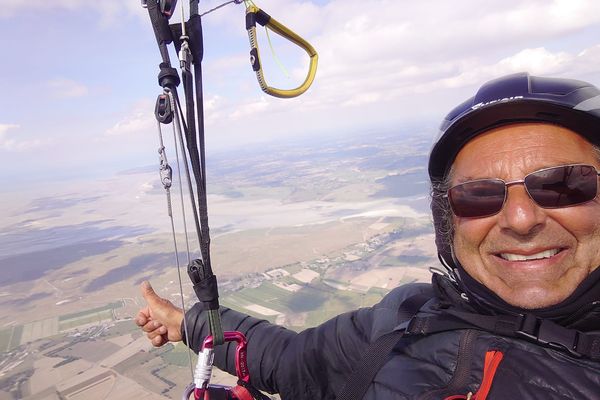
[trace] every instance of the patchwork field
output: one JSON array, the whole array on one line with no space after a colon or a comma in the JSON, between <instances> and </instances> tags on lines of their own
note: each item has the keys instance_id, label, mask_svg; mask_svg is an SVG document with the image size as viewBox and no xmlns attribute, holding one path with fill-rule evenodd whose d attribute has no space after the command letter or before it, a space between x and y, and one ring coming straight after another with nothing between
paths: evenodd
<instances>
[{"instance_id":1,"label":"patchwork field","mask_svg":"<svg viewBox=\"0 0 600 400\"><path fill-rule=\"evenodd\" d=\"M144 302L139 293L139 284L148 279L159 294L179 306L182 299L164 192L154 167L129 171L102 181L55 184L10 199L8 206L0 208L0 267L5 273L0 276L0 400L130 399L135 398L153 399L180 398L184 387L192 380L189 360L197 358L183 346L168 345L155 350L132 321ZM426 173L423 166L429 142L421 138L367 135L367 142L340 140L316 145L268 148L210 160L209 191L212 267L219 280L221 304L298 331L323 322L340 313L379 302L395 285L429 278L428 268L436 263L430 219L428 215ZM180 214L174 218L186 308L196 300L185 272L188 259ZM231 376L214 370L211 382L229 384L236 382ZM191 258L197 257L197 244L189 224Z\"/></svg>"}]
</instances>

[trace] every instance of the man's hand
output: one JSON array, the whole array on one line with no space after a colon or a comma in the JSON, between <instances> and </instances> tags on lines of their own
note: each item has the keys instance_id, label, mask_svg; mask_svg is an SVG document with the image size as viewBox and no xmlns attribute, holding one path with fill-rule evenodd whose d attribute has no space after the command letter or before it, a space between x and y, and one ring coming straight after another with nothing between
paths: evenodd
<instances>
[{"instance_id":1,"label":"man's hand","mask_svg":"<svg viewBox=\"0 0 600 400\"><path fill-rule=\"evenodd\" d=\"M169 342L176 342L182 340L181 325L184 315L182 310L171 303L170 301L160 297L156 294L148 281L144 281L140 286L141 292L147 304L148 305L140 310L135 320L136 324L140 326L155 347L159 347Z\"/></svg>"}]
</instances>

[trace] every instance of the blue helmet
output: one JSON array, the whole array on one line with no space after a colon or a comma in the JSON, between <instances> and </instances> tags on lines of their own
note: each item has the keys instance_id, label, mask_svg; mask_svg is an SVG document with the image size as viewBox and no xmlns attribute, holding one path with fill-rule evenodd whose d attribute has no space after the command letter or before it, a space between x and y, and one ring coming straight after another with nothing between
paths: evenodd
<instances>
[{"instance_id":1,"label":"blue helmet","mask_svg":"<svg viewBox=\"0 0 600 400\"><path fill-rule=\"evenodd\" d=\"M560 125L578 133L594 144L600 145L600 90L589 83L577 80L531 76L527 73L519 73L502 77L485 83L474 96L456 107L446 116L440 127L440 133L429 157L429 174L432 180L444 178L460 149L473 137L483 132L502 125L521 122L545 122Z\"/></svg>"}]
</instances>

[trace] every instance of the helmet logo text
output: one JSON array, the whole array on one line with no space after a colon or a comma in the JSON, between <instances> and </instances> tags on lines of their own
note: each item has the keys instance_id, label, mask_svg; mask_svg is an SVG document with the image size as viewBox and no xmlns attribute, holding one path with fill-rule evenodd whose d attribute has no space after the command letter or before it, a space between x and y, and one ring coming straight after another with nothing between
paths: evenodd
<instances>
[{"instance_id":1,"label":"helmet logo text","mask_svg":"<svg viewBox=\"0 0 600 400\"><path fill-rule=\"evenodd\" d=\"M510 96L512 97L507 97L499 99L492 100L487 102L481 102L476 104L471 107L472 110L474 110L491 105L496 103L507 102L515 100L519 100L525 98L522 96Z\"/></svg>"}]
</instances>

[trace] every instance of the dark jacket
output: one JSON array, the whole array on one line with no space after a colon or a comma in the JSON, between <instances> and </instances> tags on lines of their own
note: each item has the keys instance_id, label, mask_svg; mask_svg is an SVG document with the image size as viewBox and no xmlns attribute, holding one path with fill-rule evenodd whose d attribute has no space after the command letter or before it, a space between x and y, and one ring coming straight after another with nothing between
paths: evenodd
<instances>
[{"instance_id":1,"label":"dark jacket","mask_svg":"<svg viewBox=\"0 0 600 400\"><path fill-rule=\"evenodd\" d=\"M502 336L479 329L463 328L426 335L414 335L402 337L366 392L364 399L442 399L455 395L465 395L482 390L485 368L487 384L491 386L487 399L506 400L565 400L600 399L600 361L575 357L565 352L542 346L522 339ZM410 284L394 289L377 305L342 314L317 327L297 333L230 309L222 308L222 322L226 330L239 330L248 337L248 362L252 384L261 390L280 394L282 399L335 399L360 360L368 345L406 320L398 313L401 303L419 293L429 294L431 298L421 309L419 316L436 316L448 309L460 309L461 297L446 295L449 285L440 278L435 292L429 284ZM208 329L201 307L198 303L186 315L191 340L189 345L197 352ZM235 375L234 346L217 346L214 365ZM486 354L502 354L497 369L484 367ZM600 330L600 316L592 313L595 329ZM589 312L585 317L589 323Z\"/></svg>"}]
</instances>

